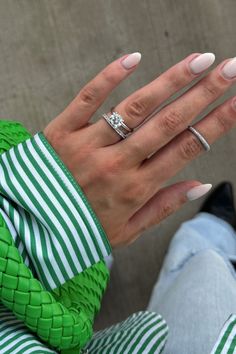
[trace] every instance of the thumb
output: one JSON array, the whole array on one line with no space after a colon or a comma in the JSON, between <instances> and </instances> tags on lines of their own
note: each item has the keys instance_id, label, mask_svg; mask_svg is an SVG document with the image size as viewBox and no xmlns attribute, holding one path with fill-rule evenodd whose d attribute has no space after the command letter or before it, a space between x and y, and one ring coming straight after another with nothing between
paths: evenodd
<instances>
[{"instance_id":1,"label":"thumb","mask_svg":"<svg viewBox=\"0 0 236 354\"><path fill-rule=\"evenodd\" d=\"M197 199L204 195L211 189L212 185L210 184L201 184L201 182L195 181L183 181L161 189L140 209L135 213L129 221L126 231L130 238L134 241L134 235L138 235L152 226L160 223L164 219L175 212L183 206L188 201Z\"/></svg>"}]
</instances>

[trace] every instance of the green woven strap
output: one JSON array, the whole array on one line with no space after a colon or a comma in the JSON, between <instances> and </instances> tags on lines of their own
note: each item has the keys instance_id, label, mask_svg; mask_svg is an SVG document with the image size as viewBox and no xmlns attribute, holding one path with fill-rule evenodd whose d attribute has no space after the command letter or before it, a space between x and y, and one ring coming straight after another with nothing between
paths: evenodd
<instances>
[{"instance_id":1,"label":"green woven strap","mask_svg":"<svg viewBox=\"0 0 236 354\"><path fill-rule=\"evenodd\" d=\"M42 340L47 342L50 346L62 351L62 353L79 353L81 348L88 342L92 335L92 328L94 317L99 310L101 305L101 299L107 285L109 278L109 272L104 261L100 261L68 281L64 284L50 292L46 291L38 280L34 278L32 273L24 263L23 260L14 244L13 240L5 222L0 213L0 298L2 302L7 308L11 309L17 318L22 320L28 328L39 336ZM30 133L18 122L12 121L0 121L0 154L30 137Z\"/></svg>"},{"instance_id":2,"label":"green woven strap","mask_svg":"<svg viewBox=\"0 0 236 354\"><path fill-rule=\"evenodd\" d=\"M67 308L76 308L79 312L81 308L93 324L95 315L99 312L101 305L101 301L107 284L109 280L109 272L106 265L104 261L101 261L83 271L56 289L52 290L51 294Z\"/></svg>"},{"instance_id":3,"label":"green woven strap","mask_svg":"<svg viewBox=\"0 0 236 354\"><path fill-rule=\"evenodd\" d=\"M52 294L44 289L41 283L33 277L32 273L24 263L23 260L13 242L12 237L2 217L1 216L0 237L0 297L3 304L8 308L13 311L17 318L22 320L26 325L29 328L39 336L43 341L47 341L50 345L59 349L64 349L77 347L79 349L83 347L92 336L92 323L85 312L81 309L72 307L68 308L54 298Z\"/></svg>"},{"instance_id":4,"label":"green woven strap","mask_svg":"<svg viewBox=\"0 0 236 354\"><path fill-rule=\"evenodd\" d=\"M13 146L15 146L21 142L31 137L31 135L21 123L16 121L12 121L0 120L0 154L8 150Z\"/></svg>"}]
</instances>

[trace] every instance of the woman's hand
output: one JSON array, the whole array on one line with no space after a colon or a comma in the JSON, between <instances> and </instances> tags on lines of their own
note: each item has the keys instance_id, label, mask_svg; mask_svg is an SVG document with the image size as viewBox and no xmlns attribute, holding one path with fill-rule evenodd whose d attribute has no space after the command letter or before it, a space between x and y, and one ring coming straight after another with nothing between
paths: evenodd
<instances>
[{"instance_id":1,"label":"woman's hand","mask_svg":"<svg viewBox=\"0 0 236 354\"><path fill-rule=\"evenodd\" d=\"M163 185L189 162L205 151L197 138L186 128L194 118L214 101L226 92L236 80L231 76L236 76L236 59L224 61L178 98L163 108L127 138L123 140L109 125L103 117L91 125L89 121L114 88L134 71L140 58L139 52L128 57L126 56L111 63L94 78L81 89L79 93L64 111L49 123L43 132L47 139L78 182L90 202L102 225L113 248L133 242L143 231L156 224L181 207L192 193L188 191L202 183L196 181L186 181L163 188ZM194 53L172 67L148 84L133 93L115 107L130 128L136 128L142 123L167 99L191 82L213 63L215 55ZM236 124L236 107L231 98L216 108L194 126L206 139L211 144ZM122 59L125 63L125 67L121 64Z\"/></svg>"}]
</instances>

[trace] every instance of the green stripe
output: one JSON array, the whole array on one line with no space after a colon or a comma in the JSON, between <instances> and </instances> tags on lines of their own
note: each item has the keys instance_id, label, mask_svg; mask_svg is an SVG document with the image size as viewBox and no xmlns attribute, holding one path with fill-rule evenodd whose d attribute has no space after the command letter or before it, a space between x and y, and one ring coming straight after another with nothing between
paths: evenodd
<instances>
[{"instance_id":1,"label":"green stripe","mask_svg":"<svg viewBox=\"0 0 236 354\"><path fill-rule=\"evenodd\" d=\"M144 316L144 321L136 323L134 326L135 333L131 332L131 333L126 340L125 342L124 340L124 346L122 346L123 351L124 349L126 350L127 348L134 339L134 338L138 333L141 329L142 330L145 325L152 320L157 316L156 314L152 314L152 316L148 315L149 316ZM152 326L157 323L159 323L163 320L160 318L158 318L157 321L158 322L154 322L148 326L146 327L149 328L149 326ZM135 340L137 343L137 338L141 337L140 336L139 334L138 336ZM133 345L136 344L135 341L134 343L131 347L131 349ZM146 329L145 330L146 332Z\"/></svg>"},{"instance_id":2,"label":"green stripe","mask_svg":"<svg viewBox=\"0 0 236 354\"><path fill-rule=\"evenodd\" d=\"M142 339L149 331L151 329L159 322L155 322L153 323L152 323L140 332L139 336L135 339L135 341L131 347L130 350L131 354L132 352ZM155 335L155 331L154 329L154 334L147 338L144 342L140 349L140 350L145 348L149 342L148 341L150 337L152 339ZM160 332L164 327L165 329L165 325L164 325L162 326L161 326L158 332Z\"/></svg>"},{"instance_id":3,"label":"green stripe","mask_svg":"<svg viewBox=\"0 0 236 354\"><path fill-rule=\"evenodd\" d=\"M59 184L63 184L67 190L68 194L73 201L74 204L79 211L79 213L83 221L89 232L91 239L98 254L100 259L104 257L100 247L95 236L92 228L88 220L84 214L79 204L75 198L75 197L67 187L65 182L56 172L54 177L55 177ZM44 162L44 163L48 168L50 171L54 171L53 167L40 148L37 144L35 140L31 142L33 143L32 144ZM49 150L53 158L59 165L59 166L63 171L69 180L70 174L67 173L68 169L65 172L65 168L63 164L59 163L58 158L53 151ZM74 184L77 183L74 179ZM79 193L80 197L82 196Z\"/></svg>"},{"instance_id":4,"label":"green stripe","mask_svg":"<svg viewBox=\"0 0 236 354\"><path fill-rule=\"evenodd\" d=\"M147 318L145 315L143 319L141 319L141 322L137 323L139 324L135 323L132 329L136 331L135 332L134 334L129 327L128 330L130 331L130 335L124 339L125 339L122 346L120 342L119 345L115 346L114 351L121 347L122 351L121 353L125 353L125 351L139 330L145 325L153 319L156 315L157 314L152 314L150 317L148 314ZM161 319L157 321L160 322L161 320Z\"/></svg>"},{"instance_id":5,"label":"green stripe","mask_svg":"<svg viewBox=\"0 0 236 354\"><path fill-rule=\"evenodd\" d=\"M60 195L46 174L35 161L34 157L31 154L31 153L26 145L25 150L25 152L30 161L34 167L35 169L43 179L52 192L56 198L57 200L65 211L70 220L76 229L79 229L81 242L83 245L85 249L89 259L91 263L95 263L95 259L94 259L89 246L79 224L71 210L67 205L63 198ZM81 252L73 238L72 237L73 245L73 246L78 256ZM82 257L81 258L80 262L82 268L85 269L86 267ZM55 178L56 174L54 170L50 169L50 171ZM32 142L35 151L37 146L35 142ZM80 216L82 212L80 211Z\"/></svg>"},{"instance_id":6,"label":"green stripe","mask_svg":"<svg viewBox=\"0 0 236 354\"><path fill-rule=\"evenodd\" d=\"M18 249L20 245L21 240L24 246L22 254L22 257L25 263L25 261L27 256L29 256L26 251L24 243L25 243L24 233L25 235L24 226L24 218L22 218L21 212L24 212L24 209L20 206L16 204L12 199L11 201L11 205L6 199L4 200L8 203L9 209L9 216L11 221L15 227L16 228L15 218L19 219L19 228L15 242L15 245ZM42 246L44 252L47 256L47 259L49 259L47 249L45 242L45 238L42 230L41 229L40 235ZM51 275L54 280L55 284L55 277L57 280L57 277L54 269L51 265L51 264L48 260ZM32 271L32 273L38 276L36 272L35 273L35 268L30 258L31 257L28 257L29 261L29 265ZM48 283L44 274L44 272L42 272L42 278L44 278L45 286L46 286L50 289L52 288L51 287ZM31 240L35 240L34 236L34 232L32 230L31 235ZM0 195L0 202L3 207L3 199ZM41 226L37 221L37 223L37 224L40 230ZM29 216L28 221L30 224L31 219ZM13 205L15 205L15 210L13 206ZM44 242L44 246L43 248L43 244ZM54 275L53 277L52 275L53 273Z\"/></svg>"},{"instance_id":7,"label":"green stripe","mask_svg":"<svg viewBox=\"0 0 236 354\"><path fill-rule=\"evenodd\" d=\"M6 337L6 335L14 326L14 330L19 329L25 329L25 327L24 323L16 319L10 318L4 320L4 324L1 323L2 327L0 329L1 330L0 334L0 338L4 339L3 336ZM3 333L3 331L7 331L4 334ZM3 317L5 317L4 315Z\"/></svg>"},{"instance_id":8,"label":"green stripe","mask_svg":"<svg viewBox=\"0 0 236 354\"><path fill-rule=\"evenodd\" d=\"M220 354L225 345L230 334L236 322L234 321L231 323L230 323L225 332L218 346L215 351L215 354Z\"/></svg>"},{"instance_id":9,"label":"green stripe","mask_svg":"<svg viewBox=\"0 0 236 354\"><path fill-rule=\"evenodd\" d=\"M12 220L14 220L14 214L15 216L14 210L15 210L12 205L8 202L7 201L9 211L8 215L9 213L9 218ZM14 222L13 223L14 225Z\"/></svg>"},{"instance_id":10,"label":"green stripe","mask_svg":"<svg viewBox=\"0 0 236 354\"><path fill-rule=\"evenodd\" d=\"M125 327L123 328L117 328L117 330L113 335L108 337L106 342L108 342L105 344L109 344L111 340L112 343L110 344L115 344L117 345L111 348L114 350L114 353L119 349L121 344L123 343L124 345L124 339L126 339L126 341L128 336L128 339L136 334L133 332L137 330L137 323L144 325L145 324L150 320L150 318L146 318L146 316L141 315L137 316L130 321L130 323L126 323ZM118 332L118 337L116 341L115 338L116 340L116 335ZM109 347L107 350L107 353L109 353ZM124 338L124 334L127 334L125 338ZM102 340L101 343L103 343Z\"/></svg>"},{"instance_id":11,"label":"green stripe","mask_svg":"<svg viewBox=\"0 0 236 354\"><path fill-rule=\"evenodd\" d=\"M26 175L28 175L29 179L34 186L34 188L38 191L42 198L45 202L44 206L40 204L41 208L41 211L46 206L52 211L53 215L55 215L57 220L59 220L59 222L64 230L65 234L71 234L71 232L68 226L65 221L52 202L29 169L27 167L24 161L18 151L14 146L13 149L18 160L18 161L22 168L25 173L27 171ZM74 264L74 262L72 257L67 247L63 241L63 237L58 232L54 234L57 235L57 239L60 238L61 242L58 240L66 256L66 258L74 274L77 274L77 270ZM18 182L20 178L22 182L26 185L25 181L17 171L18 178ZM52 224L55 229L56 232L56 227L51 220L52 219L47 219L51 221L47 223L49 224L52 229ZM33 192L28 189L31 193L30 196L33 196ZM12 167L14 164L12 160L11 159ZM62 244L66 246L63 248ZM9 156L11 160L10 153L9 155ZM68 273L67 275L66 279L67 277L68 279Z\"/></svg>"},{"instance_id":12,"label":"green stripe","mask_svg":"<svg viewBox=\"0 0 236 354\"><path fill-rule=\"evenodd\" d=\"M18 215L19 223L19 227L20 233L24 239L24 229L22 219L20 213L18 209L18 205L12 200L12 205L9 203L9 201L5 199L5 202L7 203L9 212L7 214L15 228L15 218L16 212ZM18 249L19 248L21 239L18 233L17 233L15 241L15 245ZM23 259L24 263L25 262L28 255L25 249L24 246L21 255ZM31 266L33 270L32 269L32 273L34 273L34 268L32 263L29 257L28 258L29 262L29 266ZM2 207L4 211L3 202L4 199L0 199L0 203L2 206ZM14 209L13 204L17 210ZM24 209L20 207L23 212ZM23 243L23 247L24 245L24 241Z\"/></svg>"},{"instance_id":13,"label":"green stripe","mask_svg":"<svg viewBox=\"0 0 236 354\"><path fill-rule=\"evenodd\" d=\"M166 328L166 327L165 323L164 325L154 331L149 335L151 336L148 336L146 340L143 344L139 350L139 352L137 353L143 354L141 353L145 353L145 349L147 346L155 336L159 333L165 328ZM163 337L165 334L163 334L158 340L156 344L160 344L160 341L162 341ZM143 338L140 338L140 342L141 340ZM144 334L142 335L145 335L145 331ZM153 326L149 327L152 328L152 327ZM148 352L151 353L151 351ZM132 349L131 352L132 354ZM153 349L152 352L153 354Z\"/></svg>"},{"instance_id":14,"label":"green stripe","mask_svg":"<svg viewBox=\"0 0 236 354\"><path fill-rule=\"evenodd\" d=\"M19 217L19 234L23 236L21 237L24 238L24 222L22 218L18 208L17 206L17 208ZM20 209L22 207L20 206L19 206ZM14 218L12 221L14 222ZM23 258L22 256L23 260L26 260Z\"/></svg>"},{"instance_id":15,"label":"green stripe","mask_svg":"<svg viewBox=\"0 0 236 354\"><path fill-rule=\"evenodd\" d=\"M23 335L28 333L25 333L25 329L24 327L24 332L22 333L18 333L17 335L17 331L15 329L11 329L11 332L10 330L9 334L12 333L16 335L14 336L13 337L8 339L5 343L1 345L1 342L0 344L0 348L3 349L7 347L7 346L15 341ZM8 350L13 350L13 348L19 345L18 343L14 345L14 347L12 347Z\"/></svg>"},{"instance_id":16,"label":"green stripe","mask_svg":"<svg viewBox=\"0 0 236 354\"><path fill-rule=\"evenodd\" d=\"M234 335L234 337L230 345L230 347L228 351L227 350L227 354L233 354L235 352L236 344L236 335Z\"/></svg>"},{"instance_id":17,"label":"green stripe","mask_svg":"<svg viewBox=\"0 0 236 354\"><path fill-rule=\"evenodd\" d=\"M34 256L34 262L36 266L37 273L40 273L40 277L44 285L47 289L50 288L50 284L49 284L44 271L40 262L38 258L38 254L36 249L36 247L37 249L35 240L33 227L32 222L32 220L29 216L28 219L28 224L30 232L31 238L30 236L31 242L31 253L37 256ZM47 260L44 259L45 263L47 263Z\"/></svg>"},{"instance_id":18,"label":"green stripe","mask_svg":"<svg viewBox=\"0 0 236 354\"><path fill-rule=\"evenodd\" d=\"M9 324L10 321L6 321L9 323L5 325L5 326L1 328L1 332L7 330L7 329L9 330L5 332L4 335L5 338L10 334L15 332L17 330L21 330L21 329L25 330L25 325L22 323L14 323L16 324L11 323ZM0 337L1 339L2 335L0 332ZM12 326L14 327L12 330Z\"/></svg>"},{"instance_id":19,"label":"green stripe","mask_svg":"<svg viewBox=\"0 0 236 354\"><path fill-rule=\"evenodd\" d=\"M45 211L34 196L29 188L21 177L14 165L10 156L5 156L9 158L8 162L12 171L13 173L14 171L14 176L17 180L27 195L30 196L31 201L35 206L36 210L42 214L44 218L48 225L50 225L56 235L59 236L57 229L52 224L50 219ZM60 256L55 247L53 249L54 256L56 259L58 264L60 264L60 269L65 279L67 278L67 273L63 263ZM29 208L26 203L20 195L15 187L11 181L7 171L6 172L8 176L9 182L12 186L12 191L14 191L14 194L18 196L18 200L20 200L22 205L24 205L26 210ZM2 166L5 170L6 169L3 164ZM8 153L7 151L6 154Z\"/></svg>"},{"instance_id":20,"label":"green stripe","mask_svg":"<svg viewBox=\"0 0 236 354\"><path fill-rule=\"evenodd\" d=\"M102 348L105 344L107 342L111 342L115 337L118 332L119 336L123 335L127 330L128 328L129 332L132 328L134 323L134 327L135 327L140 317L144 317L140 315L137 316L131 317L131 316L127 319L104 330L100 331L98 332L100 333L95 333L93 337L86 348L90 350L98 349ZM118 348L119 346L119 341L118 343Z\"/></svg>"},{"instance_id":21,"label":"green stripe","mask_svg":"<svg viewBox=\"0 0 236 354\"><path fill-rule=\"evenodd\" d=\"M3 349L5 354L9 353L9 354L13 353L11 352L25 342L26 345L17 353L24 353L28 349L33 348L36 346L42 346L42 348L45 348L43 352L40 348L40 353L49 353L52 351L47 351L45 345L38 341L37 337L35 337L31 334L29 333L27 329L23 323L19 323L22 321L17 320L9 310L9 313L6 313L7 314L9 318L4 320L4 327L1 328L0 337L1 338L2 337L1 332L6 329L10 329L8 331L4 333L4 337L3 339L7 337L9 335L14 334L16 335L11 338L10 338L3 344L2 345L0 341L0 348ZM15 341L23 335L27 335L29 337L23 339L17 343L12 347L10 349L6 350L5 349L7 346ZM5 311L6 307L2 305L1 304L0 309ZM10 324L8 323L14 319L15 320L15 324ZM5 316L4 316L0 318L0 322L2 321ZM39 343L32 343L33 340L37 342ZM2 314L6 312L1 312L1 314ZM18 332L21 331L20 333ZM29 342L28 344L26 343Z\"/></svg>"},{"instance_id":22,"label":"green stripe","mask_svg":"<svg viewBox=\"0 0 236 354\"><path fill-rule=\"evenodd\" d=\"M7 353L11 354L13 350L17 349L21 344L25 344L27 346L27 342L34 340L37 340L33 338L32 339L32 335L27 333L27 332L24 334L23 335L27 335L31 336L28 338L24 338L20 341L13 345L10 349L5 352L6 353ZM13 342L21 336L23 336L21 335L23 334L19 334L14 337L14 341L13 339L10 340L11 344ZM18 352L21 353L25 353L25 347L24 347ZM35 346L38 344L34 343L33 342L33 346ZM29 346L30 344L30 343L28 344ZM32 343L31 344L32 346ZM39 344L40 346L40 343Z\"/></svg>"},{"instance_id":23,"label":"green stripe","mask_svg":"<svg viewBox=\"0 0 236 354\"><path fill-rule=\"evenodd\" d=\"M101 236L105 247L107 251L107 253L111 253L112 249L105 232L94 211L90 205L81 188L77 182L74 178L69 169L65 166L63 162L59 157L44 135L43 132L38 132L38 136L47 149L51 154L62 169L71 182L75 189L81 197L88 210L92 216Z\"/></svg>"},{"instance_id":24,"label":"green stripe","mask_svg":"<svg viewBox=\"0 0 236 354\"><path fill-rule=\"evenodd\" d=\"M4 212L5 210L5 212L8 216L15 227L14 219L15 211L11 204L10 204L8 200L7 200L1 196L0 197L0 207L1 205ZM20 242L20 239L18 233L15 240L15 244L17 248L18 247ZM3 200L4 202L5 200L5 202L8 206L8 208L9 212L7 214L6 209L4 206Z\"/></svg>"},{"instance_id":25,"label":"green stripe","mask_svg":"<svg viewBox=\"0 0 236 354\"><path fill-rule=\"evenodd\" d=\"M21 239L19 236L20 235L18 235L15 241L15 244L16 248L19 248Z\"/></svg>"},{"instance_id":26,"label":"green stripe","mask_svg":"<svg viewBox=\"0 0 236 354\"><path fill-rule=\"evenodd\" d=\"M30 351L30 354L33 353L37 353L37 352L41 354L42 353L52 353L48 351L47 352L44 346L39 342L38 344L34 343L29 343L18 352L16 353L19 354L24 354L28 349L36 347L36 346L39 347L41 346L43 349L44 350L40 349L40 352L38 348L36 351Z\"/></svg>"},{"instance_id":27,"label":"green stripe","mask_svg":"<svg viewBox=\"0 0 236 354\"><path fill-rule=\"evenodd\" d=\"M26 208L28 207L25 204L24 206L24 201L21 196L18 192L17 190L12 183L11 178L10 178L7 170L3 163L2 166L2 167L4 171L5 177L7 176L8 184L8 188L10 188L13 193L15 197L17 197L19 202ZM55 259L59 261L61 264L60 257L55 249L53 248L52 250L54 254ZM59 278L57 282L59 285L60 283ZM36 200L36 204L38 204L37 202ZM23 225L22 226L23 228Z\"/></svg>"},{"instance_id":28,"label":"green stripe","mask_svg":"<svg viewBox=\"0 0 236 354\"><path fill-rule=\"evenodd\" d=\"M25 262L28 255L25 247L23 247L23 250L21 255L23 259L24 263ZM29 257L28 258L29 260Z\"/></svg>"},{"instance_id":29,"label":"green stripe","mask_svg":"<svg viewBox=\"0 0 236 354\"><path fill-rule=\"evenodd\" d=\"M45 236L43 228L41 224L38 225L40 236L40 237L42 248L43 251L45 256L44 260L44 262L46 258L46 262L45 262L52 278L53 278L55 284L57 284L59 281L57 277L56 271L52 265L50 261L49 255L48 252L48 248L46 242L46 236ZM49 238L48 242L50 243L51 247L52 250L54 246L53 246L51 238Z\"/></svg>"},{"instance_id":30,"label":"green stripe","mask_svg":"<svg viewBox=\"0 0 236 354\"><path fill-rule=\"evenodd\" d=\"M112 334L116 333L118 331L126 330L126 328L136 322L137 318L141 317L142 316L137 317L136 315L133 319L130 315L130 317L122 322L111 326L94 334L89 344L89 349L94 349L94 347L97 348L97 345L101 346L102 343L106 341L106 338Z\"/></svg>"},{"instance_id":31,"label":"green stripe","mask_svg":"<svg viewBox=\"0 0 236 354\"><path fill-rule=\"evenodd\" d=\"M20 210L18 209L19 216L21 216L21 217L19 217L20 222L22 225L22 234L21 232L22 238L22 242L24 247L23 248L22 257L24 262L26 262L26 258L28 258L29 262L29 265L32 270L32 274L35 274L35 269L31 259L30 258L25 245L25 234L24 227L25 223L24 218L26 218L26 214L24 209L22 208L20 208ZM24 216L23 218L21 215L21 214L22 212ZM15 245L17 244L15 241ZM14 218L13 219L14 221ZM18 237L19 239L19 236ZM19 244L18 245L19 247Z\"/></svg>"},{"instance_id":32,"label":"green stripe","mask_svg":"<svg viewBox=\"0 0 236 354\"><path fill-rule=\"evenodd\" d=\"M54 171L54 176L58 183L64 185L67 191L68 195L77 209L86 227L91 238L91 243L92 241L97 252L100 259L102 259L104 256L99 245L95 236L92 228L88 220L75 197L70 191L67 187L65 182L55 171L53 167L38 145L37 144L35 140L34 141L33 139L32 144L35 150L40 156L44 163L48 168L50 171ZM54 160L56 160L56 156L55 154L52 156ZM68 177L69 179L68 174L65 173L67 179ZM60 163L60 168L63 169L63 167ZM52 154L52 151L49 152Z\"/></svg>"},{"instance_id":33,"label":"green stripe","mask_svg":"<svg viewBox=\"0 0 236 354\"><path fill-rule=\"evenodd\" d=\"M159 339L151 349L149 353L150 354L155 354L158 352L156 351L157 349L161 352L160 353L163 351L166 341L168 332L165 332ZM160 347L161 343L163 343L162 346L163 347ZM165 342L164 340L165 338Z\"/></svg>"}]
</instances>

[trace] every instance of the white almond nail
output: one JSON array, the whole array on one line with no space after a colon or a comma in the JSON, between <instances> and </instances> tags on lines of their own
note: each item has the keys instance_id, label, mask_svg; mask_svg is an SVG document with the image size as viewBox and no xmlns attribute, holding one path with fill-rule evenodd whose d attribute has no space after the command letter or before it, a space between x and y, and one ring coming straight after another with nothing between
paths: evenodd
<instances>
[{"instance_id":1,"label":"white almond nail","mask_svg":"<svg viewBox=\"0 0 236 354\"><path fill-rule=\"evenodd\" d=\"M225 77L230 79L236 76L236 57L234 57L234 58L227 62L224 66L222 70L222 72Z\"/></svg>"},{"instance_id":2,"label":"white almond nail","mask_svg":"<svg viewBox=\"0 0 236 354\"><path fill-rule=\"evenodd\" d=\"M126 69L131 69L131 68L139 63L141 59L141 54L140 52L136 52L134 53L133 53L129 55L124 59L121 62L122 66Z\"/></svg>"},{"instance_id":3,"label":"white almond nail","mask_svg":"<svg viewBox=\"0 0 236 354\"><path fill-rule=\"evenodd\" d=\"M190 189L187 193L187 198L191 201L199 198L206 194L212 187L212 184L204 184L197 186Z\"/></svg>"},{"instance_id":4,"label":"white almond nail","mask_svg":"<svg viewBox=\"0 0 236 354\"><path fill-rule=\"evenodd\" d=\"M211 66L214 63L215 59L215 55L212 53L204 53L200 55L192 60L189 65L190 67L190 68L194 74L197 74L205 70Z\"/></svg>"}]
</instances>

